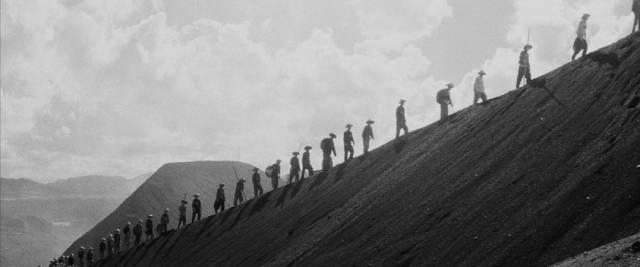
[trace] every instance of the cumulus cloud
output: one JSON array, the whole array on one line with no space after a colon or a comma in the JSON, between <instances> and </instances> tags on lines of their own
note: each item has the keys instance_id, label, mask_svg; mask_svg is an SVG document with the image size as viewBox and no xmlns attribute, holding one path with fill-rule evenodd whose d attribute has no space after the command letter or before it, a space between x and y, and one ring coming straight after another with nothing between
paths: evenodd
<instances>
[{"instance_id":1,"label":"cumulus cloud","mask_svg":"<svg viewBox=\"0 0 640 267\"><path fill-rule=\"evenodd\" d=\"M364 8L364 2L308 1L312 5L335 15L312 13L308 6L289 1L294 10L284 13L272 7L285 1L273 1L268 8L257 10L233 6L226 7L235 17L203 16L197 12L177 12L173 2L133 0L105 1L24 1L2 0L2 175L11 177L24 176L44 180L73 175L96 173L132 176L158 167L164 162L211 159L237 159L264 166L278 158L285 158L301 144L317 145L329 132L341 133L347 121L356 125L356 136L367 118L376 119L376 132L380 137L391 136L394 110L398 98L410 98L415 109L409 111L409 122L416 126L428 119L419 110L431 106L430 101L420 101L424 87L436 84L436 79L428 75L430 63L414 41L429 35L451 12L445 0L403 1L390 10L384 1ZM389 23L377 23L376 17L386 19ZM233 5L252 6L252 3L239 2ZM202 9L212 8L208 3Z\"/></svg>"}]
</instances>

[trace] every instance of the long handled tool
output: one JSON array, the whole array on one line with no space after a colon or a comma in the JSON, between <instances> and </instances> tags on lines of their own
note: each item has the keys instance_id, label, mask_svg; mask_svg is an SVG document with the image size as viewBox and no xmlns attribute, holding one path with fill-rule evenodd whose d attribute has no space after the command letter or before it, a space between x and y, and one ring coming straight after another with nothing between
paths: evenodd
<instances>
[{"instance_id":1,"label":"long handled tool","mask_svg":"<svg viewBox=\"0 0 640 267\"><path fill-rule=\"evenodd\" d=\"M240 181L240 179L238 175L235 167L233 165L232 167L234 171L235 176L238 181ZM243 199L246 199L244 192L244 190L242 190Z\"/></svg>"}]
</instances>

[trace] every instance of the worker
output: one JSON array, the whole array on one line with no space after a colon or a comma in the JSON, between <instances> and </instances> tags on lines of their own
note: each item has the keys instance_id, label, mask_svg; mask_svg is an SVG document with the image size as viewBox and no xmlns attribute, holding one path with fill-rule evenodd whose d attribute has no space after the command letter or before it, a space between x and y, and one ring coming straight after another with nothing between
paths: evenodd
<instances>
[{"instance_id":1,"label":"worker","mask_svg":"<svg viewBox=\"0 0 640 267\"><path fill-rule=\"evenodd\" d=\"M322 170L324 171L328 171L333 165L331 154L332 152L334 156L337 156L333 140L337 137L334 133L330 133L328 138L323 139L321 142L321 149L323 152L323 157Z\"/></svg>"},{"instance_id":2,"label":"worker","mask_svg":"<svg viewBox=\"0 0 640 267\"><path fill-rule=\"evenodd\" d=\"M234 207L240 204L244 201L244 186L245 180L243 179L239 179L236 185L236 188L234 196Z\"/></svg>"},{"instance_id":3,"label":"worker","mask_svg":"<svg viewBox=\"0 0 640 267\"><path fill-rule=\"evenodd\" d=\"M253 170L252 180L254 188L254 197L257 197L262 195L263 194L263 190L261 184L261 179L258 168L254 167Z\"/></svg>"},{"instance_id":4,"label":"worker","mask_svg":"<svg viewBox=\"0 0 640 267\"><path fill-rule=\"evenodd\" d=\"M454 107L450 97L450 90L455 86L451 83L447 83L447 88L438 91L437 96L437 103L439 103L441 108L441 115L440 122L444 122L447 120L448 116L448 106Z\"/></svg>"},{"instance_id":5,"label":"worker","mask_svg":"<svg viewBox=\"0 0 640 267\"><path fill-rule=\"evenodd\" d=\"M305 146L304 148L305 152L303 153L302 160L302 170L301 179L304 179L305 175L305 171L307 171L309 175L309 177L313 175L314 171L310 161L310 150L313 148L310 146Z\"/></svg>"},{"instance_id":6,"label":"worker","mask_svg":"<svg viewBox=\"0 0 640 267\"><path fill-rule=\"evenodd\" d=\"M353 159L354 151L354 145L355 143L351 129L353 125L348 123L345 127L348 129L343 133L344 154L344 161L346 162L352 159Z\"/></svg>"},{"instance_id":7,"label":"worker","mask_svg":"<svg viewBox=\"0 0 640 267\"><path fill-rule=\"evenodd\" d=\"M406 100L402 99L399 101L399 105L396 110L396 138L398 138L400 134L400 130L403 129L405 136L408 132L408 128L406 122L404 105L406 102Z\"/></svg>"},{"instance_id":8,"label":"worker","mask_svg":"<svg viewBox=\"0 0 640 267\"><path fill-rule=\"evenodd\" d=\"M298 182L300 175L300 166L299 157L298 159L299 152L295 151L294 151L290 160L290 168L288 184L290 184L293 182Z\"/></svg>"},{"instance_id":9,"label":"worker","mask_svg":"<svg viewBox=\"0 0 640 267\"><path fill-rule=\"evenodd\" d=\"M519 60L519 64L516 89L518 89L520 86L521 81L523 77L526 78L526 81L528 85L531 81L531 75L529 59L529 55L528 51L532 49L532 45L528 44L526 44L520 54Z\"/></svg>"},{"instance_id":10,"label":"worker","mask_svg":"<svg viewBox=\"0 0 640 267\"><path fill-rule=\"evenodd\" d=\"M587 21L590 16L589 14L585 13L582 17L581 21L579 23L576 33L576 37L573 46L574 53L572 56L572 62L576 57L579 52L582 51L582 56L583 58L586 54L588 49L587 38Z\"/></svg>"},{"instance_id":11,"label":"worker","mask_svg":"<svg viewBox=\"0 0 640 267\"><path fill-rule=\"evenodd\" d=\"M482 70L481 70L475 80L474 85L474 100L473 102L475 106L477 104L479 99L482 99L482 103L484 103L487 101L487 97L485 91L484 81L483 77L486 73Z\"/></svg>"},{"instance_id":12,"label":"worker","mask_svg":"<svg viewBox=\"0 0 640 267\"><path fill-rule=\"evenodd\" d=\"M224 184L220 184L218 189L217 190L216 195L216 199L214 203L214 211L217 215L219 210L221 212L225 210L225 201Z\"/></svg>"},{"instance_id":13,"label":"worker","mask_svg":"<svg viewBox=\"0 0 640 267\"><path fill-rule=\"evenodd\" d=\"M367 124L364 128L362 133L363 143L363 154L367 154L369 150L370 143L371 142L369 141L374 139L374 135L372 129L372 124L374 124L374 120L369 119L366 123Z\"/></svg>"}]
</instances>

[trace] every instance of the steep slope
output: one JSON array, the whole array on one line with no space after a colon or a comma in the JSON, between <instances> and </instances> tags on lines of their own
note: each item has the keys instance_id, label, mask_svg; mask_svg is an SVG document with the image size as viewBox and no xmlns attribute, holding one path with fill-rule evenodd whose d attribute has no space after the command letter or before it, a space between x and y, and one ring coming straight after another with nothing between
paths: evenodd
<instances>
[{"instance_id":1,"label":"steep slope","mask_svg":"<svg viewBox=\"0 0 640 267\"><path fill-rule=\"evenodd\" d=\"M300 183L279 189L228 211L101 262L101 266L462 266L539 266L551 264L584 251L637 232L640 225L640 150L640 34L636 34L540 77L533 84L492 100L486 105L472 106L453 115L448 123L431 125L389 143L366 155L335 167L326 174L315 176ZM542 88L543 84L566 105L561 107Z\"/></svg>"},{"instance_id":2,"label":"steep slope","mask_svg":"<svg viewBox=\"0 0 640 267\"><path fill-rule=\"evenodd\" d=\"M640 266L640 232L638 234L604 245L590 251L585 252L577 256L554 265L554 267L601 267L605 266L614 267Z\"/></svg>"},{"instance_id":3,"label":"steep slope","mask_svg":"<svg viewBox=\"0 0 640 267\"><path fill-rule=\"evenodd\" d=\"M236 168L239 175L249 181L248 177L251 173L252 166L241 162L220 161L218 162L193 162L165 164L159 169L136 190L115 210L72 244L65 253L74 252L82 245L87 246L93 245L95 248L95 242L101 237L113 232L117 228L122 228L127 222L145 218L149 214L160 215L165 208L169 208L173 213L171 217L171 227L175 227L177 223L177 208L186 193L187 200L191 202L191 196L196 193L202 194L200 198L203 204L203 217L212 213L212 205L218 185L223 182L226 186L226 192L227 199L233 200L233 193L235 188L236 180L232 166ZM251 195L248 183L245 190L247 196ZM267 190L266 181L263 181L263 188ZM190 207L188 213L189 217L191 213Z\"/></svg>"}]
</instances>

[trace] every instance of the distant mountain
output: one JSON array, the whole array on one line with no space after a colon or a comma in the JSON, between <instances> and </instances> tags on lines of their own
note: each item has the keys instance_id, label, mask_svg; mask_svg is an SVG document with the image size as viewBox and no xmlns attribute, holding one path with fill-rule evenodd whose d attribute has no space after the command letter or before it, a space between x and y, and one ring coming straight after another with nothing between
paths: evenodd
<instances>
[{"instance_id":1,"label":"distant mountain","mask_svg":"<svg viewBox=\"0 0 640 267\"><path fill-rule=\"evenodd\" d=\"M98 197L121 198L125 198L132 192L150 176L150 174L144 174L131 179L115 176L104 176L98 175L75 177L59 180L45 184L22 178L18 179L14 179L0 178L0 199L35 198L64 197L89 197L94 198Z\"/></svg>"},{"instance_id":2,"label":"distant mountain","mask_svg":"<svg viewBox=\"0 0 640 267\"><path fill-rule=\"evenodd\" d=\"M251 171L254 166L240 162L224 161L203 161L199 162L169 163L164 165L159 169L140 186L115 210L104 219L76 241L69 248L72 253L80 246L94 245L99 238L112 232L117 228L121 228L129 221L145 218L149 214L153 214L158 217L165 208L171 208L171 227L175 227L177 223L177 208L184 196L190 202L193 194L200 193L203 207L203 218L213 213L213 203L215 199L215 194L219 184L225 184L225 193L228 207L232 205L234 190L237 181L233 170L235 166L239 176L248 181L245 185L245 194L249 197L253 195L250 179ZM271 187L269 182L264 177L262 184L265 192ZM191 209L189 205L188 212L188 219L190 222Z\"/></svg>"}]
</instances>

